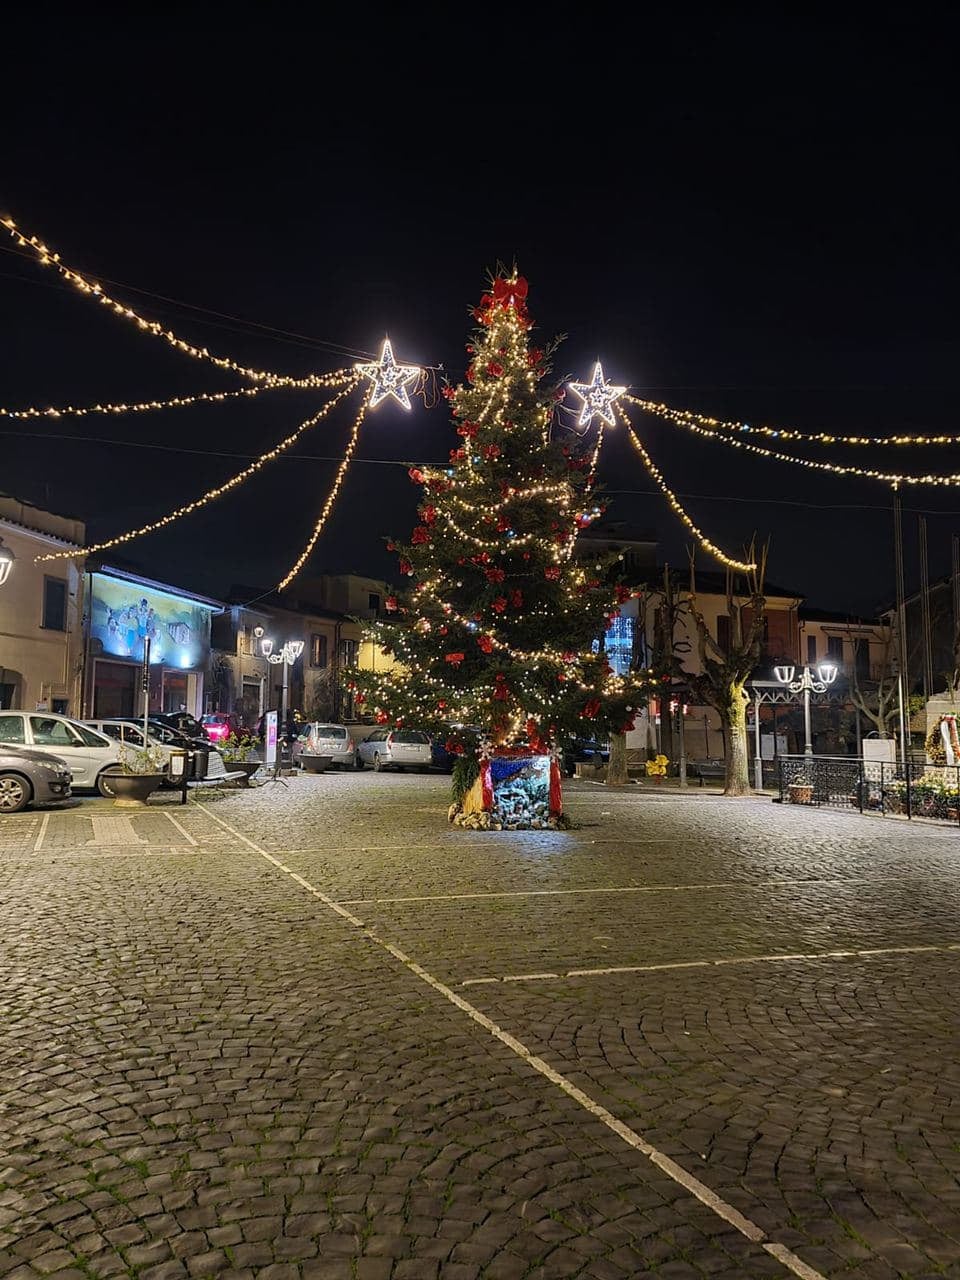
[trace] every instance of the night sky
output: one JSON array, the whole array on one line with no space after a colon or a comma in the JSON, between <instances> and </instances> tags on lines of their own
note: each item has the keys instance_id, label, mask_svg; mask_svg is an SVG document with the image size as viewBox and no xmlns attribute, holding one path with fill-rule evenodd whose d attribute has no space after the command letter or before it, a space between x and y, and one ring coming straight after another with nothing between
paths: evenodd
<instances>
[{"instance_id":1,"label":"night sky","mask_svg":"<svg viewBox=\"0 0 960 1280\"><path fill-rule=\"evenodd\" d=\"M649 397L723 417L835 432L960 431L955 399L958 336L956 150L951 53L956 32L871 21L780 17L763 8L652 25L645 20L551 32L507 29L507 10L447 11L431 24L397 10L381 23L271 7L256 24L159 16L45 32L8 27L1 207L126 301L195 342L260 367L297 374L348 365L390 333L398 358L462 374L469 316L492 266L515 259L530 282L529 306L542 338L567 333L555 371L581 379L600 355L608 378ZM319 403L317 397L279 390L242 402L123 418L94 417L36 424L4 420L0 490L85 520L99 538L155 518L223 480L290 430ZM821 606L866 615L893 596L890 489L741 456L639 413L636 419L654 457L703 530L733 553L753 531L772 538L769 576ZM4 242L0 256L1 402L5 407L160 397L243 385L237 378L177 354L85 300ZM353 417L348 405L284 460L198 515L121 550L146 574L218 595L236 581L270 587L297 557L328 489ZM391 573L383 535L408 536L418 491L391 461L440 461L458 441L442 407L405 414L388 406L367 417L355 465L311 565L315 572ZM656 530L663 558L682 564L686 539L625 440L612 434L600 470L624 533ZM948 570L951 534L960 528L960 492L912 489L906 493L907 585L917 580L915 510L929 511L932 571ZM901 470L960 471L960 449L926 451L848 451L847 460Z\"/></svg>"}]
</instances>

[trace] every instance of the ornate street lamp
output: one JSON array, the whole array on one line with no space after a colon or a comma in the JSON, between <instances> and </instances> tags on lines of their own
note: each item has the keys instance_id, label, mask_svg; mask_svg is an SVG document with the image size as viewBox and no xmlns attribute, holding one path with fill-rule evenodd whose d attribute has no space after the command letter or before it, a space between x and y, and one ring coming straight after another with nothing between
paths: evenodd
<instances>
[{"instance_id":1,"label":"ornate street lamp","mask_svg":"<svg viewBox=\"0 0 960 1280\"><path fill-rule=\"evenodd\" d=\"M2 539L0 539L0 586L4 585L11 573L15 559L13 552L7 547L2 544Z\"/></svg>"},{"instance_id":2,"label":"ornate street lamp","mask_svg":"<svg viewBox=\"0 0 960 1280\"><path fill-rule=\"evenodd\" d=\"M786 685L792 693L803 694L805 742L804 753L807 757L812 757L810 692L825 693L828 687L834 683L838 674L838 666L830 661L817 664L815 676L811 667L805 665L799 678L795 678L795 669L792 665L774 667L774 674L779 683Z\"/></svg>"},{"instance_id":3,"label":"ornate street lamp","mask_svg":"<svg viewBox=\"0 0 960 1280\"><path fill-rule=\"evenodd\" d=\"M256 627L253 634L259 641L262 654L273 665L283 664L283 674L281 700L280 725L285 733L287 715L288 685L289 669L302 654L305 642L296 640L285 641L279 652L274 653L274 641L265 635L262 627ZM279 777L282 751L281 746L281 731L278 731L278 746L275 767L275 775Z\"/></svg>"}]
</instances>

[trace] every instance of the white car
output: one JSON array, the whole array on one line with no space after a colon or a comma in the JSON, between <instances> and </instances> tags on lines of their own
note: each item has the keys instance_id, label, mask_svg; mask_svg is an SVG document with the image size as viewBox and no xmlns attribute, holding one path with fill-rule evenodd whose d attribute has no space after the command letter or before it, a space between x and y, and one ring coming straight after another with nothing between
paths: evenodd
<instances>
[{"instance_id":1,"label":"white car","mask_svg":"<svg viewBox=\"0 0 960 1280\"><path fill-rule=\"evenodd\" d=\"M402 729L381 729L375 731L359 743L357 750L358 768L370 763L377 772L389 767L401 769L410 767L424 772L430 767L432 760L432 751L430 738L425 732Z\"/></svg>"},{"instance_id":2,"label":"white car","mask_svg":"<svg viewBox=\"0 0 960 1280\"><path fill-rule=\"evenodd\" d=\"M331 764L349 768L359 767L355 743L345 726L331 723L313 722L303 727L293 745L293 758L295 763L300 763L304 755L322 755L331 757Z\"/></svg>"},{"instance_id":3,"label":"white car","mask_svg":"<svg viewBox=\"0 0 960 1280\"><path fill-rule=\"evenodd\" d=\"M64 761L70 769L73 789L99 790L102 795L113 795L103 773L119 764L124 752L123 745L66 716L53 713L0 710L0 743L28 748Z\"/></svg>"}]
</instances>

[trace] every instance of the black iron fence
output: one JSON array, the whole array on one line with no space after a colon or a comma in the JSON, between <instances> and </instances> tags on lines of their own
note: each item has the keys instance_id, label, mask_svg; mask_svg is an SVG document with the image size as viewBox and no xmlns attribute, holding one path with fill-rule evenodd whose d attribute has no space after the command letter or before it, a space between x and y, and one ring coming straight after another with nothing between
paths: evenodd
<instances>
[{"instance_id":1,"label":"black iron fence","mask_svg":"<svg viewBox=\"0 0 960 1280\"><path fill-rule=\"evenodd\" d=\"M850 810L887 816L934 819L960 824L960 766L940 766L911 762L906 765L867 761L856 756L778 756L779 798L783 803Z\"/></svg>"}]
</instances>

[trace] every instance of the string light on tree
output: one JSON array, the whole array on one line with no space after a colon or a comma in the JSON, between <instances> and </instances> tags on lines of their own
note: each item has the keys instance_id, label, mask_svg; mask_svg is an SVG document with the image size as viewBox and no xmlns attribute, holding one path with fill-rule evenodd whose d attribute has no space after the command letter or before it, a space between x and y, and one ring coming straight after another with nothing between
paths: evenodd
<instances>
[{"instance_id":1,"label":"string light on tree","mask_svg":"<svg viewBox=\"0 0 960 1280\"><path fill-rule=\"evenodd\" d=\"M418 366L399 365L395 360L390 339L385 337L378 362L374 363L356 364L356 370L373 383L368 406L373 409L384 399L391 397L408 411L412 408L407 389L408 385L417 379L422 372Z\"/></svg>"},{"instance_id":2,"label":"string light on tree","mask_svg":"<svg viewBox=\"0 0 960 1280\"><path fill-rule=\"evenodd\" d=\"M595 366L591 383L568 383L569 389L583 401L577 425L582 428L589 427L594 417L598 417L612 427L617 423L614 414L613 404L626 390L626 386L615 386L605 381L601 364L598 359Z\"/></svg>"}]
</instances>

